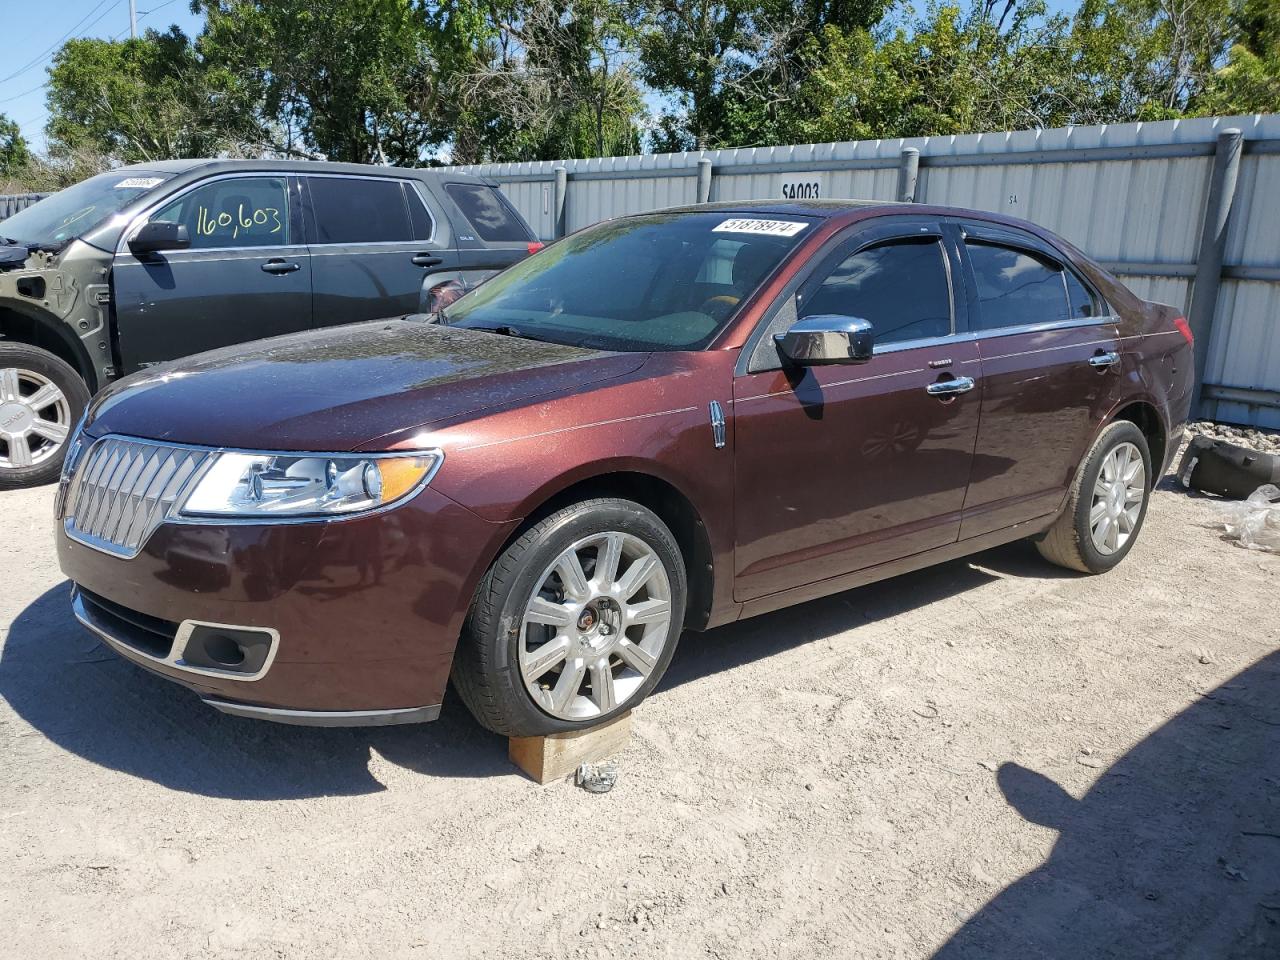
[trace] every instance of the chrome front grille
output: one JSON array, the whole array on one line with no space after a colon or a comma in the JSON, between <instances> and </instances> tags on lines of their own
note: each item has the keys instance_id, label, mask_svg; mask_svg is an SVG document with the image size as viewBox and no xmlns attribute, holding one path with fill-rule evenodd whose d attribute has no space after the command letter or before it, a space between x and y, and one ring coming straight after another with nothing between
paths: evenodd
<instances>
[{"instance_id":1,"label":"chrome front grille","mask_svg":"<svg viewBox=\"0 0 1280 960\"><path fill-rule=\"evenodd\" d=\"M152 532L168 515L175 503L207 465L211 451L116 437L106 437L95 442L76 466L65 500L64 528L70 537L91 546L125 557L135 556Z\"/></svg>"}]
</instances>

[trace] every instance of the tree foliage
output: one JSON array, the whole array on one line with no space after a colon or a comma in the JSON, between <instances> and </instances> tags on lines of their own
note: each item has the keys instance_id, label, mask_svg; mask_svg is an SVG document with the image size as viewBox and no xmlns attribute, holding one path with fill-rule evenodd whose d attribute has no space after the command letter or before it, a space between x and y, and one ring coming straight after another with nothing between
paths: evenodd
<instances>
[{"instance_id":1,"label":"tree foliage","mask_svg":"<svg viewBox=\"0 0 1280 960\"><path fill-rule=\"evenodd\" d=\"M51 176L89 165L197 155L302 156L400 165L582 157L659 150L937 134L1280 110L1280 4L1275 0L1082 0L1073 14L1051 12L1042 0L925 0L919 9L895 0L325 0L189 0L207 23L194 39L175 28L120 42L76 39L61 47L49 72ZM34 169L18 131L0 123L0 163Z\"/></svg>"}]
</instances>

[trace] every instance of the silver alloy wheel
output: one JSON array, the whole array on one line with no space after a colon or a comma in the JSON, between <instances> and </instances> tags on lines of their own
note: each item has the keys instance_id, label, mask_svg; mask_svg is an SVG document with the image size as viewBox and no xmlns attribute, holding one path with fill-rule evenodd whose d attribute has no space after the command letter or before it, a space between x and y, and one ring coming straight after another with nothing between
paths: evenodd
<instances>
[{"instance_id":1,"label":"silver alloy wheel","mask_svg":"<svg viewBox=\"0 0 1280 960\"><path fill-rule=\"evenodd\" d=\"M519 666L526 689L540 708L558 719L580 721L602 715L631 700L657 665L667 643L672 611L670 581L662 561L650 546L634 535L611 531L581 539L564 551L541 575L525 607L519 638Z\"/></svg>"},{"instance_id":2,"label":"silver alloy wheel","mask_svg":"<svg viewBox=\"0 0 1280 960\"><path fill-rule=\"evenodd\" d=\"M1140 516L1146 489L1145 467L1141 453L1133 443L1125 442L1119 444L1106 455L1094 486L1089 521L1093 545L1101 554L1110 555L1123 548L1132 535Z\"/></svg>"},{"instance_id":3,"label":"silver alloy wheel","mask_svg":"<svg viewBox=\"0 0 1280 960\"><path fill-rule=\"evenodd\" d=\"M70 404L60 388L45 376L25 369L1 368L0 373L0 443L6 448L0 458L0 468L20 469L37 465L55 456L64 444L71 429L71 415Z\"/></svg>"}]
</instances>

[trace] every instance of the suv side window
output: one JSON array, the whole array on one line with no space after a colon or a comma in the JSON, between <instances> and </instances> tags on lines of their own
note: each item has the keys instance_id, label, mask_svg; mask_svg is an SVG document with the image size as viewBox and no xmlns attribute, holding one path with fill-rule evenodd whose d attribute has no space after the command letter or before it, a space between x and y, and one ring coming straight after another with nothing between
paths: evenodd
<instances>
[{"instance_id":1,"label":"suv side window","mask_svg":"<svg viewBox=\"0 0 1280 960\"><path fill-rule=\"evenodd\" d=\"M245 248L289 245L294 242L291 236L288 181L286 177L264 177L227 177L198 187L179 197L151 216L149 220L176 222L186 225L191 241L191 249Z\"/></svg>"},{"instance_id":2,"label":"suv side window","mask_svg":"<svg viewBox=\"0 0 1280 960\"><path fill-rule=\"evenodd\" d=\"M965 246L975 279L979 309L977 317L971 318L972 330L985 330L1070 319L1066 273L1061 265L1043 256L1025 250L967 237Z\"/></svg>"},{"instance_id":3,"label":"suv side window","mask_svg":"<svg viewBox=\"0 0 1280 960\"><path fill-rule=\"evenodd\" d=\"M798 318L820 314L834 314L864 318L872 324L877 345L920 339L949 336L952 332L952 305L945 253L939 240L931 237L926 240L891 241L856 252L838 265L816 287L810 286L801 295L798 305Z\"/></svg>"},{"instance_id":4,"label":"suv side window","mask_svg":"<svg viewBox=\"0 0 1280 960\"><path fill-rule=\"evenodd\" d=\"M395 179L309 176L308 181L318 244L401 242L413 242L414 233L401 182Z\"/></svg>"},{"instance_id":5,"label":"suv side window","mask_svg":"<svg viewBox=\"0 0 1280 960\"><path fill-rule=\"evenodd\" d=\"M497 188L481 184L450 183L445 185L445 190L467 219L481 240L493 242L523 242L535 239L520 218L513 212L508 203Z\"/></svg>"}]
</instances>

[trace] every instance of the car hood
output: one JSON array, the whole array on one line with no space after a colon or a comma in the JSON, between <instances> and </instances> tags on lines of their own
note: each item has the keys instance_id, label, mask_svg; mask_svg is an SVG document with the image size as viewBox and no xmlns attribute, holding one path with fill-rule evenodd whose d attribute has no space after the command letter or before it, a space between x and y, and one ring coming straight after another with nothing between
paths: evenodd
<instances>
[{"instance_id":1,"label":"car hood","mask_svg":"<svg viewBox=\"0 0 1280 960\"><path fill-rule=\"evenodd\" d=\"M401 319L361 323L276 338L202 354L149 368L114 385L93 403L85 426L94 437L110 433L188 444L270 450L346 451L387 435L493 407L519 403L630 373L643 364L648 354L611 353Z\"/></svg>"}]
</instances>

